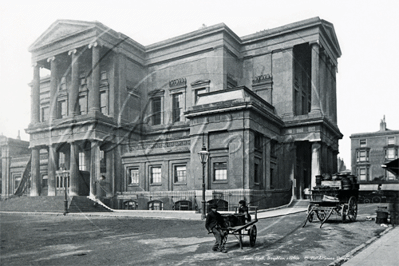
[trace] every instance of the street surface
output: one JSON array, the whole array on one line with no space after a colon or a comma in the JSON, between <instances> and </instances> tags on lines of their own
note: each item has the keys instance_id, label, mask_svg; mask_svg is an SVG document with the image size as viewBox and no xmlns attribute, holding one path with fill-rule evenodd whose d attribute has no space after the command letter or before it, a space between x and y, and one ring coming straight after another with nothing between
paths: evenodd
<instances>
[{"instance_id":1,"label":"street surface","mask_svg":"<svg viewBox=\"0 0 399 266\"><path fill-rule=\"evenodd\" d=\"M301 213L259 220L256 224L258 231L255 247L250 247L248 237L244 237L244 247L240 249L238 240L232 235L228 236L227 246L228 254L210 251L214 241L213 235L208 235L202 221L148 219L121 217L42 215L33 215L1 213L1 242L0 265L13 265L117 265L327 265L366 241L382 232L386 228L367 219L368 215L375 218L377 206L386 206L382 204L361 204L359 208L358 218L356 222L341 223L340 218L334 215L320 228L320 222L309 223L302 229L306 213Z\"/></svg>"}]
</instances>

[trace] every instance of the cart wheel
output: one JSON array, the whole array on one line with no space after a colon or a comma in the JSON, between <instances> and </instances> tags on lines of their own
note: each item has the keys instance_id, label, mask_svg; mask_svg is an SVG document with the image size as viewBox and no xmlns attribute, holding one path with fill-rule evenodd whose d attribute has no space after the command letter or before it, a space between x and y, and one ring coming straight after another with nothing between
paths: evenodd
<instances>
[{"instance_id":1,"label":"cart wheel","mask_svg":"<svg viewBox=\"0 0 399 266\"><path fill-rule=\"evenodd\" d=\"M348 205L347 204L343 204L341 210L341 214L342 222L345 222L346 220L347 213L348 207Z\"/></svg>"},{"instance_id":2,"label":"cart wheel","mask_svg":"<svg viewBox=\"0 0 399 266\"><path fill-rule=\"evenodd\" d=\"M314 211L312 210L313 208L313 206L309 205L308 208L307 212L308 214L307 218L310 223L313 221Z\"/></svg>"},{"instance_id":3,"label":"cart wheel","mask_svg":"<svg viewBox=\"0 0 399 266\"><path fill-rule=\"evenodd\" d=\"M348 204L347 215L350 221L356 221L358 205L357 204L356 198L353 196L349 198Z\"/></svg>"},{"instance_id":4,"label":"cart wheel","mask_svg":"<svg viewBox=\"0 0 399 266\"><path fill-rule=\"evenodd\" d=\"M380 203L381 202L381 198L379 196L375 196L372 198L372 202L375 203Z\"/></svg>"},{"instance_id":5,"label":"cart wheel","mask_svg":"<svg viewBox=\"0 0 399 266\"><path fill-rule=\"evenodd\" d=\"M366 198L365 198L363 202L366 203L370 203L370 199Z\"/></svg>"},{"instance_id":6,"label":"cart wheel","mask_svg":"<svg viewBox=\"0 0 399 266\"><path fill-rule=\"evenodd\" d=\"M249 232L250 242L250 246L253 247L255 246L256 239L257 233L257 229L255 225L253 225L250 230Z\"/></svg>"},{"instance_id":7,"label":"cart wheel","mask_svg":"<svg viewBox=\"0 0 399 266\"><path fill-rule=\"evenodd\" d=\"M319 221L323 221L326 216L326 213L322 210L320 211L315 211L316 213L316 215L319 220Z\"/></svg>"}]
</instances>

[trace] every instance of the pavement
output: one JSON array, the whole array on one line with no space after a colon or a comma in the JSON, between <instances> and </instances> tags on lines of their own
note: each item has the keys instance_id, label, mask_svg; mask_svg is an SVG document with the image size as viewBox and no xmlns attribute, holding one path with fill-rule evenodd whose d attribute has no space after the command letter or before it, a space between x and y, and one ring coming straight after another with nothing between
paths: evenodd
<instances>
[{"instance_id":1,"label":"pavement","mask_svg":"<svg viewBox=\"0 0 399 266\"><path fill-rule=\"evenodd\" d=\"M378 237L373 238L358 247L351 252L353 256L348 256L349 260L339 265L348 266L375 266L379 265L390 266L394 266L399 265L399 248L398 244L399 234L399 226L393 227L390 226Z\"/></svg>"},{"instance_id":2,"label":"pavement","mask_svg":"<svg viewBox=\"0 0 399 266\"><path fill-rule=\"evenodd\" d=\"M360 265L365 266L373 266L380 265L389 266L398 265L399 259L399 251L397 238L399 240L399 227L393 227L390 224L385 231L379 235L362 244L349 252L345 255L328 265L331 266L337 266L341 265L348 266L356 266ZM99 216L149 218L159 219L202 220L200 213L193 211L157 211L135 210L112 210L112 212L68 213L67 215ZM259 210L257 213L257 219L265 219L274 217L283 216L306 211L308 209L302 203L297 206L292 204L278 208L265 210ZM26 214L38 215L43 214L63 215L62 213L38 212L23 212ZM222 213L232 213L230 212L219 212ZM1 213L7 213L5 211Z\"/></svg>"}]
</instances>

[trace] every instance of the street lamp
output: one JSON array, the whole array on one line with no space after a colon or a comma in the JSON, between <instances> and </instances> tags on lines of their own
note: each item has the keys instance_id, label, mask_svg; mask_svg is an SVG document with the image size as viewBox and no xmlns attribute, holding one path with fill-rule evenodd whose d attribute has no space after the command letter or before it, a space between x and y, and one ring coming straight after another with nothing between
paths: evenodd
<instances>
[{"instance_id":1,"label":"street lamp","mask_svg":"<svg viewBox=\"0 0 399 266\"><path fill-rule=\"evenodd\" d=\"M199 152L198 153L200 160L202 164L202 213L201 218L204 219L205 219L206 216L205 211L205 171L205 166L207 162L209 156L209 152L207 150L205 146L205 144L203 144L202 150Z\"/></svg>"}]
</instances>

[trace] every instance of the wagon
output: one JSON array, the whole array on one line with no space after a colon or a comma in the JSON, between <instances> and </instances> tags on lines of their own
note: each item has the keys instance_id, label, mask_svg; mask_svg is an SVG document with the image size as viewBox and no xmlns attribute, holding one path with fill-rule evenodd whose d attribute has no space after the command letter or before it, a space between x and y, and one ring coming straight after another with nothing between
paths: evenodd
<instances>
[{"instance_id":1,"label":"wagon","mask_svg":"<svg viewBox=\"0 0 399 266\"><path fill-rule=\"evenodd\" d=\"M257 207L249 206L249 211L254 213L255 216L253 220L246 222L244 214L237 213L237 207L234 214L222 214L225 221L225 228L221 229L227 234L222 241L224 241L223 245L227 240L227 235L229 235L233 235L239 240L240 248L243 249L243 237L248 235L249 239L250 247L254 247L255 245L257 234L257 228L255 224L258 221L257 216Z\"/></svg>"},{"instance_id":2,"label":"wagon","mask_svg":"<svg viewBox=\"0 0 399 266\"><path fill-rule=\"evenodd\" d=\"M356 220L358 208L358 203L359 185L355 183L355 184L332 186L321 185L315 187L311 192L311 199L307 211L307 215L303 227L309 222L312 223L315 217L321 222L320 229L333 213L335 213L340 216L343 222L347 220L354 222ZM341 180L334 182L340 184Z\"/></svg>"}]
</instances>

